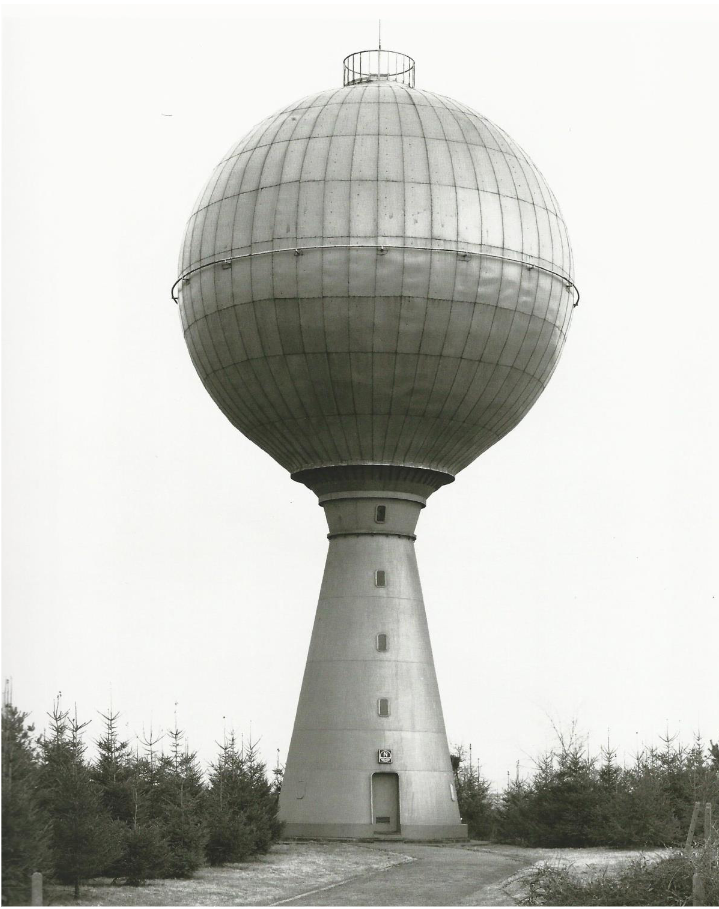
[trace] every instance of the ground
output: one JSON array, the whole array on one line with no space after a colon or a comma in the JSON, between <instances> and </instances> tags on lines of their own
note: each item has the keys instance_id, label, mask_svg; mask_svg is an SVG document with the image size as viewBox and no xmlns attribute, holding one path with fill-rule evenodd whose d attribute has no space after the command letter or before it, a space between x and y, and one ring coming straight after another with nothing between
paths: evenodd
<instances>
[{"instance_id":1,"label":"ground","mask_svg":"<svg viewBox=\"0 0 719 909\"><path fill-rule=\"evenodd\" d=\"M568 861L578 870L624 864L639 854L635 852L603 849L528 849L476 842L442 845L395 842L343 843L286 842L275 846L269 854L249 863L203 869L190 881L153 881L140 888L113 885L108 879L97 879L82 888L80 900L75 902L71 887L47 887L45 905L126 906L216 906L326 905L341 906L381 905L507 906L516 905L527 869L542 861Z\"/></svg>"}]
</instances>

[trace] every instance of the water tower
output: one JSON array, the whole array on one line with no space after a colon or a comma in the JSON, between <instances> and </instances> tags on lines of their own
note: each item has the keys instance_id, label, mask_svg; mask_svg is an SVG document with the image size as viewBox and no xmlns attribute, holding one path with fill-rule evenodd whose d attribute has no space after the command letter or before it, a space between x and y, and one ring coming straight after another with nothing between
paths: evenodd
<instances>
[{"instance_id":1,"label":"water tower","mask_svg":"<svg viewBox=\"0 0 719 909\"><path fill-rule=\"evenodd\" d=\"M229 151L213 172L189 219L174 294L191 358L209 394L232 423L318 496L329 526L329 549L279 804L288 836L357 837L394 834L413 839L463 838L467 832L460 819L414 548L416 522L429 497L518 424L544 390L560 355L577 298L567 231L556 200L540 173L517 144L492 122L456 101L415 87L415 62L405 54L375 50L355 53L344 60L344 85L299 100L264 120Z\"/></svg>"}]
</instances>

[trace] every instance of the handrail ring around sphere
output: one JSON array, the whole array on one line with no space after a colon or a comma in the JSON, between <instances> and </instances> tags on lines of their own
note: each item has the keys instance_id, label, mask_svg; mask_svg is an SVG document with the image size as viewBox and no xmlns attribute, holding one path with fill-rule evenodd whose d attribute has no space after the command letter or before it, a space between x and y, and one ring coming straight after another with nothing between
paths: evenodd
<instances>
[{"instance_id":1,"label":"handrail ring around sphere","mask_svg":"<svg viewBox=\"0 0 719 909\"><path fill-rule=\"evenodd\" d=\"M306 251L340 249L375 249L380 255L390 250L417 250L435 252L450 252L466 261L475 256L504 261L524 266L527 270L538 269L562 281L567 289L571 289L577 294L572 308L579 306L580 293L575 283L569 278L542 265L499 254L472 251L443 247L366 244L327 244L298 247L290 247L258 251L254 253L247 253L230 256L224 255L215 260L198 265L179 276L171 287L171 297L175 305L179 304L179 295L174 294L179 285L189 280L192 275L207 268L219 266L226 269L234 261L271 254L291 252L297 257Z\"/></svg>"}]
</instances>

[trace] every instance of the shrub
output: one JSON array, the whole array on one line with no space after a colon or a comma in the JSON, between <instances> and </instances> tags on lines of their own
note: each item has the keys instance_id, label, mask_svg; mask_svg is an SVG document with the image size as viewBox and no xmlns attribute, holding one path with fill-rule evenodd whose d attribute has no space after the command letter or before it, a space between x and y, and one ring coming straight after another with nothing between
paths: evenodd
<instances>
[{"instance_id":1,"label":"shrub","mask_svg":"<svg viewBox=\"0 0 719 909\"><path fill-rule=\"evenodd\" d=\"M692 903L692 877L698 868L703 869L706 905L719 905L719 866L717 862L717 848L715 843L691 858L679 852L655 862L642 857L632 862L621 872L613 873L609 870L587 877L577 875L570 865L544 865L532 871L525 881L528 893L519 903L530 906L684 906Z\"/></svg>"},{"instance_id":2,"label":"shrub","mask_svg":"<svg viewBox=\"0 0 719 909\"><path fill-rule=\"evenodd\" d=\"M118 863L117 869L118 875L124 878L126 883L131 886L140 886L150 879L164 876L170 862L170 851L160 829L154 824L145 824L141 826L128 827L125 832L122 857Z\"/></svg>"},{"instance_id":3,"label":"shrub","mask_svg":"<svg viewBox=\"0 0 719 909\"><path fill-rule=\"evenodd\" d=\"M649 748L637 755L633 767L619 768L610 749L602 751L601 759L589 756L574 726L567 737L558 731L559 746L551 750L537 762L537 769L531 780L515 780L504 792L498 812L495 836L499 841L536 846L580 847L591 845L607 845L617 847L643 847L679 845L686 834L694 803L719 802L719 764L712 744L707 750L698 738L690 749L685 748L669 736L663 737L664 748Z\"/></svg>"}]
</instances>

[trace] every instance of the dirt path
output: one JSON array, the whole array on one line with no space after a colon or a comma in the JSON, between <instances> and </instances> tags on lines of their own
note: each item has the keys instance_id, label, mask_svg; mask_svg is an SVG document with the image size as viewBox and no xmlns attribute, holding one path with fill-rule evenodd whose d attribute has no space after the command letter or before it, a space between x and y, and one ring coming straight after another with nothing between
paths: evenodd
<instances>
[{"instance_id":1,"label":"dirt path","mask_svg":"<svg viewBox=\"0 0 719 909\"><path fill-rule=\"evenodd\" d=\"M330 905L337 906L431 906L436 905L449 906L516 905L502 889L501 884L519 871L532 865L537 859L534 850L514 849L510 847L497 847L377 843L366 847L371 850L381 850L409 857L412 861L398 864L384 870L369 872L349 881L315 889L280 903L286 906Z\"/></svg>"}]
</instances>

